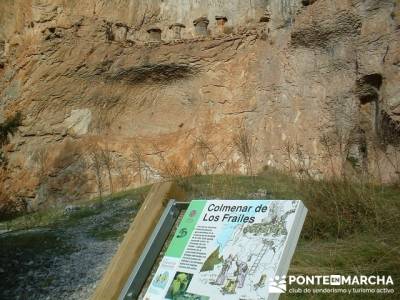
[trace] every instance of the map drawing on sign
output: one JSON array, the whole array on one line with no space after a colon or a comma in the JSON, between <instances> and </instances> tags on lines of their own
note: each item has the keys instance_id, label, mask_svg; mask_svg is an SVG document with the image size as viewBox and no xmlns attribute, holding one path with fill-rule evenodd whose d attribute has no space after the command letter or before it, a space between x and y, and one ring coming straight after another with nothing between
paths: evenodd
<instances>
[{"instance_id":1,"label":"map drawing on sign","mask_svg":"<svg viewBox=\"0 0 400 300\"><path fill-rule=\"evenodd\" d=\"M247 291L252 290L260 299L263 295L256 291L262 292L267 277L272 275L277 266L278 261L282 254L284 242L287 235L287 218L295 212L296 201L291 202L292 208L286 211L283 202L273 202L267 216L259 223L247 225L247 224L226 225L216 238L216 248L210 255L205 262L200 271L199 279L204 286L212 285L219 286L219 291L222 295L239 293L242 289ZM230 236L230 232L234 232L226 243L223 238ZM265 257L269 259L262 259Z\"/></svg>"}]
</instances>

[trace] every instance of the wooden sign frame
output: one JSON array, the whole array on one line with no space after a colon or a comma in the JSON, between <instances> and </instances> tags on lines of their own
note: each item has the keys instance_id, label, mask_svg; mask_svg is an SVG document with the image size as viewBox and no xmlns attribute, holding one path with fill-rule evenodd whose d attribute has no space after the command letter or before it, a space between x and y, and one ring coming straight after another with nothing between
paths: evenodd
<instances>
[{"instance_id":1,"label":"wooden sign frame","mask_svg":"<svg viewBox=\"0 0 400 300\"><path fill-rule=\"evenodd\" d=\"M158 183L153 185L134 220L127 232L116 253L105 272L100 283L92 296L91 300L116 300L124 296L122 291L127 292L126 286L131 277L135 267L139 262L146 247L150 247L149 242L151 237L155 238L153 233L163 214L167 205L173 206L168 200L175 199L181 202L187 202L186 196L183 190L173 181Z\"/></svg>"},{"instance_id":2,"label":"wooden sign frame","mask_svg":"<svg viewBox=\"0 0 400 300\"><path fill-rule=\"evenodd\" d=\"M149 238L147 243L139 259L125 285L118 299L119 300L130 300L137 299L141 292L146 281L149 276L154 265L161 252L163 247L177 220L182 210L188 208L188 202L177 202L174 200L170 200L154 230Z\"/></svg>"}]
</instances>

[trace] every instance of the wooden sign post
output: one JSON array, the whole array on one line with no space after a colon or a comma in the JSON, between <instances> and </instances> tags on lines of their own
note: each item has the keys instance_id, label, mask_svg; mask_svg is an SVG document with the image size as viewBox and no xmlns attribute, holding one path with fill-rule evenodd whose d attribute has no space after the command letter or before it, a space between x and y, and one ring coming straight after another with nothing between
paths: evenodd
<instances>
[{"instance_id":1,"label":"wooden sign post","mask_svg":"<svg viewBox=\"0 0 400 300\"><path fill-rule=\"evenodd\" d=\"M92 300L117 300L133 269L138 261L145 246L167 204L169 199L175 199L179 201L187 201L185 193L172 181L154 184L151 189L129 229L126 234L125 237L103 276L101 281L92 297Z\"/></svg>"}]
</instances>

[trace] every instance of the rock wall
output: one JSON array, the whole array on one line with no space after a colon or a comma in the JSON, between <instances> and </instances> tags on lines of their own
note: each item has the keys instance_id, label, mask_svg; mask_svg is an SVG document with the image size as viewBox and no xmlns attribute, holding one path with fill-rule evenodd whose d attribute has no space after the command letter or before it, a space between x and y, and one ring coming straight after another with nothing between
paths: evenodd
<instances>
[{"instance_id":1,"label":"rock wall","mask_svg":"<svg viewBox=\"0 0 400 300\"><path fill-rule=\"evenodd\" d=\"M183 1L96 0L86 1L41 0L23 1L6 0L0 3L0 119L20 110L24 116L23 125L6 149L9 175L4 186L13 197L24 200L31 207L60 203L118 190L166 177L204 173L253 173L269 166L313 176L328 176L333 174L372 175L383 182L398 180L400 168L400 90L399 86L400 38L400 5L394 0L298 1L294 0L246 1L199 0ZM199 17L208 17L207 31L198 31L192 23ZM228 22L216 24L215 16L225 16ZM179 22L180 38L170 26Z\"/></svg>"}]
</instances>

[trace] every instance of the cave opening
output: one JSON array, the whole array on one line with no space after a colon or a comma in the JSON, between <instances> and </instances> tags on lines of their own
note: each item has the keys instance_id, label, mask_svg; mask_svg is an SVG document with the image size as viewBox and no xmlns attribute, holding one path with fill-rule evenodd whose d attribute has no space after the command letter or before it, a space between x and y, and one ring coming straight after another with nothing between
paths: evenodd
<instances>
[{"instance_id":1,"label":"cave opening","mask_svg":"<svg viewBox=\"0 0 400 300\"><path fill-rule=\"evenodd\" d=\"M301 2L303 6L307 6L311 5L317 1L315 0L302 0Z\"/></svg>"},{"instance_id":2,"label":"cave opening","mask_svg":"<svg viewBox=\"0 0 400 300\"><path fill-rule=\"evenodd\" d=\"M369 74L364 76L360 79L357 82L357 91L361 104L365 104L371 102L378 102L379 98L379 92L383 82L383 78L381 74L375 73L371 74Z\"/></svg>"}]
</instances>

